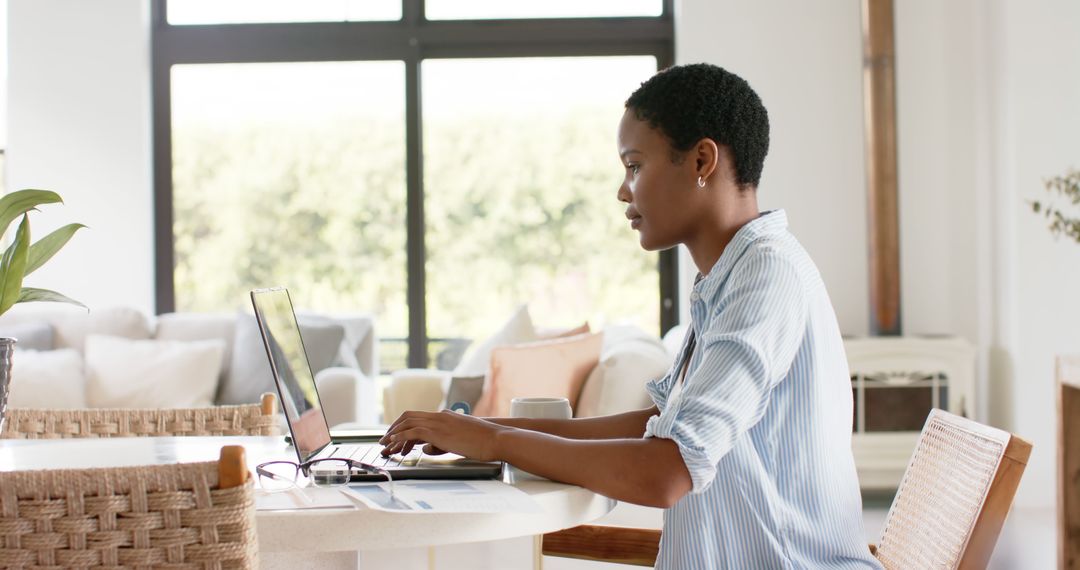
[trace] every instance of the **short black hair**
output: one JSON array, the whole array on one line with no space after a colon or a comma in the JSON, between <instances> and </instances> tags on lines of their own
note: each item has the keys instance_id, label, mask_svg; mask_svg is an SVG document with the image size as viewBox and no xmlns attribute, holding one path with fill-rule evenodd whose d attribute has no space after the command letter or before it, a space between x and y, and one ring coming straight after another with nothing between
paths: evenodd
<instances>
[{"instance_id":1,"label":"short black hair","mask_svg":"<svg viewBox=\"0 0 1080 570\"><path fill-rule=\"evenodd\" d=\"M735 161L736 181L739 186L758 186L769 144L769 124L767 112L759 97L744 79L715 65L702 63L670 67L657 73L633 92L625 104L628 109L632 109L639 120L645 121L668 137L674 150L673 159L677 161L701 139L710 138L716 143L730 148Z\"/></svg>"}]
</instances>

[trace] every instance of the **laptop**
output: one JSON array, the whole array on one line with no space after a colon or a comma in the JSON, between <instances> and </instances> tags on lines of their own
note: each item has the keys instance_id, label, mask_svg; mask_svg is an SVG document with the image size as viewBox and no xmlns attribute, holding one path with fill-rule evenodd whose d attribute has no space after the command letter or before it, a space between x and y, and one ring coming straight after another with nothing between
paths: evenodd
<instances>
[{"instance_id":1,"label":"laptop","mask_svg":"<svg viewBox=\"0 0 1080 570\"><path fill-rule=\"evenodd\" d=\"M407 455L381 456L382 445L374 444L353 444L333 443L303 343L289 294L285 287L251 290L251 298L260 330L299 463L326 458L348 458L388 470L394 479L477 479L499 477L502 471L502 462L483 462L456 457L428 456L422 453L419 446ZM356 481L381 481L385 478L377 473L353 470L350 479Z\"/></svg>"}]
</instances>

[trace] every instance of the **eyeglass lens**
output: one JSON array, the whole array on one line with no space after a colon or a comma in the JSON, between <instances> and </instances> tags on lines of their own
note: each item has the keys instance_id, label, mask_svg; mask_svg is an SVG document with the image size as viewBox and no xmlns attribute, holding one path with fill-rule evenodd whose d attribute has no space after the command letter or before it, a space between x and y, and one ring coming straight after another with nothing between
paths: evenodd
<instances>
[{"instance_id":1,"label":"eyeglass lens","mask_svg":"<svg viewBox=\"0 0 1080 570\"><path fill-rule=\"evenodd\" d=\"M333 487L346 485L350 482L354 463L346 459L327 458L315 460L307 464L309 479L312 485L323 487ZM301 467L294 462L280 461L259 464L256 469L261 488L268 491L285 490L297 485ZM394 492L392 475L387 470L377 467L364 464L356 464L357 466L379 474L386 478L389 485L389 491L392 497Z\"/></svg>"},{"instance_id":2,"label":"eyeglass lens","mask_svg":"<svg viewBox=\"0 0 1080 570\"><path fill-rule=\"evenodd\" d=\"M271 462L258 465L256 469L260 486L262 489L270 491L281 490L287 489L295 485L298 476L299 466L295 463L283 461Z\"/></svg>"}]
</instances>

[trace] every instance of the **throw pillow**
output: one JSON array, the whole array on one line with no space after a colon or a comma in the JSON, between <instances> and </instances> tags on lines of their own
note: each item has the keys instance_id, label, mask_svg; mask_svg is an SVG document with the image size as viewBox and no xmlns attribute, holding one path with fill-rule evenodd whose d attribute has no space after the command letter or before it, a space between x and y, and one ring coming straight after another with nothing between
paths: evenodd
<instances>
[{"instance_id":1,"label":"throw pillow","mask_svg":"<svg viewBox=\"0 0 1080 570\"><path fill-rule=\"evenodd\" d=\"M83 360L78 351L71 349L41 351L17 348L13 356L11 388L8 405L15 408L76 409L86 407L85 382L83 371Z\"/></svg>"},{"instance_id":2,"label":"throw pillow","mask_svg":"<svg viewBox=\"0 0 1080 570\"><path fill-rule=\"evenodd\" d=\"M231 359L231 344L235 335L236 319L234 313L196 313L181 312L157 315L154 337L157 340L196 341L212 339L222 339L225 343L225 352L222 359L222 366L219 377L219 382L224 381Z\"/></svg>"},{"instance_id":3,"label":"throw pillow","mask_svg":"<svg viewBox=\"0 0 1080 570\"><path fill-rule=\"evenodd\" d=\"M575 411L575 417L588 417L608 415L646 408L653 404L645 388L647 382L663 376L671 366L673 358L666 350L660 340L649 336L642 330L640 335L618 334L608 335L605 328L605 345L598 364L592 371L586 381ZM609 338L619 339L615 342L608 344Z\"/></svg>"},{"instance_id":4,"label":"throw pillow","mask_svg":"<svg viewBox=\"0 0 1080 570\"><path fill-rule=\"evenodd\" d=\"M537 340L544 340L574 336L591 332L588 322L584 322L582 325L568 329L554 329L536 328L536 336Z\"/></svg>"},{"instance_id":5,"label":"throw pillow","mask_svg":"<svg viewBox=\"0 0 1080 570\"><path fill-rule=\"evenodd\" d=\"M337 354L331 365L335 367L344 367L358 369L369 375L377 375L378 371L374 363L374 355L372 351L374 347L374 320L370 314L358 313L337 313L331 318L323 314L303 311L297 313L297 319L301 327L317 322L341 326L343 330L343 338Z\"/></svg>"},{"instance_id":6,"label":"throw pillow","mask_svg":"<svg viewBox=\"0 0 1080 570\"><path fill-rule=\"evenodd\" d=\"M526 304L518 308L507 322L493 335L467 353L464 358L453 371L453 376L482 376L488 373L491 362L492 351L497 347L536 341L535 331Z\"/></svg>"},{"instance_id":7,"label":"throw pillow","mask_svg":"<svg viewBox=\"0 0 1080 570\"><path fill-rule=\"evenodd\" d=\"M0 337L17 338L16 348L38 351L49 351L54 349L54 329L47 321L28 321L20 323L6 324L0 327Z\"/></svg>"},{"instance_id":8,"label":"throw pillow","mask_svg":"<svg viewBox=\"0 0 1080 570\"><path fill-rule=\"evenodd\" d=\"M218 391L216 401L220 404L241 404L258 402L262 393L269 392L276 393L276 388L259 327L254 315L242 313L237 318L231 363L228 373ZM306 318L299 321L300 332L313 376L323 369L330 367L338 356L344 335L343 327L326 318Z\"/></svg>"},{"instance_id":9,"label":"throw pillow","mask_svg":"<svg viewBox=\"0 0 1080 570\"><path fill-rule=\"evenodd\" d=\"M442 407L444 409L448 409L454 404L461 402L468 404L471 410L475 410L483 392L485 376L471 376L469 377L451 377L449 386L446 391L446 395Z\"/></svg>"},{"instance_id":10,"label":"throw pillow","mask_svg":"<svg viewBox=\"0 0 1080 570\"><path fill-rule=\"evenodd\" d=\"M591 370L597 365L601 350L603 334L597 333L498 348L492 351L489 383L476 407L475 416L509 416L511 399L519 397L567 397L573 409L576 405L583 385Z\"/></svg>"},{"instance_id":11,"label":"throw pillow","mask_svg":"<svg viewBox=\"0 0 1080 570\"><path fill-rule=\"evenodd\" d=\"M224 350L224 342L217 339L191 342L150 340L137 340L101 335L89 335L86 340L87 403L90 407L113 408L178 408L211 406Z\"/></svg>"}]
</instances>

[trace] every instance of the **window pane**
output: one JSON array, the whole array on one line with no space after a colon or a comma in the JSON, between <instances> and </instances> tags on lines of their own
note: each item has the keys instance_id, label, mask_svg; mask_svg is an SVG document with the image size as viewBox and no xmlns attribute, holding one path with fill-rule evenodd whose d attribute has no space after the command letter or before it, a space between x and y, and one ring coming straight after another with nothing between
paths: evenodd
<instances>
[{"instance_id":1,"label":"window pane","mask_svg":"<svg viewBox=\"0 0 1080 570\"><path fill-rule=\"evenodd\" d=\"M167 5L167 18L169 23L175 25L250 23L304 22L361 21L384 21L401 19L401 0L185 0L168 0Z\"/></svg>"},{"instance_id":2,"label":"window pane","mask_svg":"<svg viewBox=\"0 0 1080 570\"><path fill-rule=\"evenodd\" d=\"M570 327L588 320L595 327L614 320L630 320L647 329L659 333L658 254L642 251L615 196L623 174L614 138L625 100L636 87L655 72L657 62L651 57L431 60L423 62L424 146L428 332L433 338L483 338L495 332L517 304L528 303L537 326Z\"/></svg>"},{"instance_id":3,"label":"window pane","mask_svg":"<svg viewBox=\"0 0 1080 570\"><path fill-rule=\"evenodd\" d=\"M662 14L662 0L546 0L542 2L515 2L503 0L426 0L425 7L427 20L475 19L561 18L658 16Z\"/></svg>"},{"instance_id":4,"label":"window pane","mask_svg":"<svg viewBox=\"0 0 1080 570\"><path fill-rule=\"evenodd\" d=\"M172 67L172 106L176 309L182 311L226 311L248 306L249 289L281 284L289 287L297 307L336 312L349 311L376 313L380 336L406 334L404 67L401 62L302 63L186 65Z\"/></svg>"}]
</instances>

